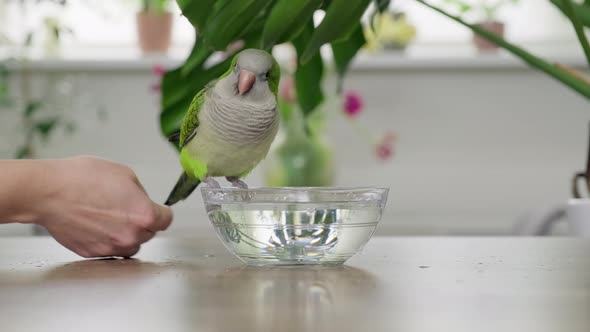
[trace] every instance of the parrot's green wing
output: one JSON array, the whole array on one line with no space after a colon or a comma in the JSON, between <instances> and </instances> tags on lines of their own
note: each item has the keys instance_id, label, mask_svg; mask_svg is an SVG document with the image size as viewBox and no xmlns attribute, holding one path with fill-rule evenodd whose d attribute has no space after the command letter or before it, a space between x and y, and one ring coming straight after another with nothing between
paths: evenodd
<instances>
[{"instance_id":1,"label":"parrot's green wing","mask_svg":"<svg viewBox=\"0 0 590 332\"><path fill-rule=\"evenodd\" d=\"M197 129L199 125L199 121L198 116L204 104L207 91L213 86L215 82L209 82L203 89L199 91L193 99L185 116L181 125L180 138L179 136L180 146L181 149L184 146L195 136Z\"/></svg>"}]
</instances>

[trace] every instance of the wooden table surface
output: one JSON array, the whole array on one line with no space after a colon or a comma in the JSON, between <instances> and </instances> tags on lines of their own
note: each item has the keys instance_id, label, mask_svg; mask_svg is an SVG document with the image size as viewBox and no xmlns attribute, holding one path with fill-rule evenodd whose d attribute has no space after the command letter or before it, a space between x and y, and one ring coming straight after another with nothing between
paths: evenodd
<instances>
[{"instance_id":1,"label":"wooden table surface","mask_svg":"<svg viewBox=\"0 0 590 332\"><path fill-rule=\"evenodd\" d=\"M336 268L249 268L228 254L215 238L193 239L156 239L145 245L135 260L81 260L48 238L0 238L0 331L12 332L29 331L143 331L241 331L438 331L590 331L590 241L560 238L373 238L363 253L352 258L345 266Z\"/></svg>"}]
</instances>

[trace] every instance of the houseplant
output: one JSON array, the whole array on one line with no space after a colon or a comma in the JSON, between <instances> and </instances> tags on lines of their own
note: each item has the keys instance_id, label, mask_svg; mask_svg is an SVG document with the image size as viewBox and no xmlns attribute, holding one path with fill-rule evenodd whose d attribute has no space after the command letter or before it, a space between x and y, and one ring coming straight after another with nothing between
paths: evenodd
<instances>
[{"instance_id":1,"label":"houseplant","mask_svg":"<svg viewBox=\"0 0 590 332\"><path fill-rule=\"evenodd\" d=\"M142 9L137 14L137 32L139 45L144 54L155 53L166 53L170 46L171 42L173 17L171 12L167 9L172 0L141 0Z\"/></svg>"},{"instance_id":2,"label":"houseplant","mask_svg":"<svg viewBox=\"0 0 590 332\"><path fill-rule=\"evenodd\" d=\"M39 151L51 140L52 136L60 131L68 135L72 134L76 131L78 124L72 113L92 109L97 106L97 119L104 120L105 113L93 96L78 88L81 84L77 75L66 75L58 74L48 75L45 84L38 84L36 88L38 93L34 94L32 86L32 71L27 58L16 58L18 59L0 60L0 113L7 112L13 113L13 118L17 120L13 129L5 134L12 138L7 143L8 151L3 151L0 156L2 158L30 159L39 157ZM20 77L19 84L13 93L9 81L16 67ZM16 94L19 98L13 98Z\"/></svg>"},{"instance_id":3,"label":"houseplant","mask_svg":"<svg viewBox=\"0 0 590 332\"><path fill-rule=\"evenodd\" d=\"M297 54L297 65L295 73L295 87L301 112L304 118L311 116L325 98L321 83L324 75L325 60L320 56L319 47L329 44L332 50L334 66L341 80L359 49L366 43L360 19L372 2L380 13L389 7L389 1L377 0L246 0L242 1L220 0L177 0L182 13L196 28L196 41L192 51L182 66L164 74L162 82L162 90L160 122L162 132L166 137L178 131L183 117L193 97L206 83L219 76L227 69L231 60L231 52L224 57L219 57L216 51L225 51L229 45L238 40L242 40L241 47L255 47L269 50L275 45L288 42L294 46ZM583 96L590 99L590 79L581 72L561 64L549 62L508 41L476 24L469 23L462 18L451 14L422 0L415 1L465 26L483 38L510 52L532 67L538 69L554 78ZM570 0L550 0L564 12L572 24L589 63L590 59L590 47L583 32L583 26L590 26L590 1L586 0L583 4L574 3ZM313 21L313 14L318 10L326 11L323 20L316 26ZM341 92L341 83L336 89Z\"/></svg>"},{"instance_id":4,"label":"houseplant","mask_svg":"<svg viewBox=\"0 0 590 332\"><path fill-rule=\"evenodd\" d=\"M324 100L322 80L325 75L325 61L319 53L320 46L329 43L333 51L335 68L341 82L352 59L365 42L362 26L360 20L371 0L332 1L302 0L247 0L241 1L221 0L215 1L177 0L178 4L183 14L193 25L196 31L196 42L190 55L182 66L165 74L162 80L162 110L160 118L161 129L164 135L168 136L178 131L183 117L195 93L211 80L221 75L228 68L232 54L244 48L252 47L270 50L275 44L290 43L295 49L297 65L293 75L297 101L297 111L300 115L304 127L301 132L306 136L312 133L308 126L308 120L318 109ZM319 26L314 26L313 15L317 10L324 10L326 14ZM382 12L388 7L389 1L375 1L377 9ZM241 41L240 47L229 52L225 52L229 45L236 45L235 41ZM341 83L337 87L337 91L341 91Z\"/></svg>"},{"instance_id":5,"label":"houseplant","mask_svg":"<svg viewBox=\"0 0 590 332\"><path fill-rule=\"evenodd\" d=\"M67 134L72 134L76 129L77 123L74 117L69 114L80 110L91 109L99 104L84 88L79 88L81 75L53 73L48 74L45 81L39 79L34 86L31 60L28 56L32 47L40 41L44 42L45 55L54 55L59 50L59 46L64 33L74 33L71 29L63 26L55 16L42 15L36 18L42 24L33 24L30 30L26 31L24 39L20 43L13 42L16 56L11 58L0 59L0 112L13 112L18 120L15 124L14 131L6 134L12 138L8 144L11 155L2 157L27 158L36 158L41 147L51 139L52 135L61 130ZM16 70L19 75L18 85L11 85L11 77ZM60 6L66 6L68 2L63 0L46 1ZM98 119L104 118L104 112L97 108ZM27 20L26 12L23 8L22 22ZM20 5L24 7L27 3L21 2ZM37 0L36 5L44 0Z\"/></svg>"},{"instance_id":6,"label":"houseplant","mask_svg":"<svg viewBox=\"0 0 590 332\"><path fill-rule=\"evenodd\" d=\"M479 27L487 30L501 37L504 37L505 23L499 20L496 13L503 7L507 5L517 3L519 0L473 0L469 1L463 0L445 0L444 2L456 8L459 12L460 16L474 15L478 21L474 24ZM481 37L475 32L473 35L473 42L480 51L488 51L497 49L496 44Z\"/></svg>"},{"instance_id":7,"label":"houseplant","mask_svg":"<svg viewBox=\"0 0 590 332\"><path fill-rule=\"evenodd\" d=\"M161 129L165 137L177 132L183 117L193 97L206 83L219 76L227 69L231 60L231 54L220 58L218 51L224 52L234 41L242 40L241 48L254 47L269 50L276 44L289 43L295 47L297 58L295 77L296 90L301 110L304 116L309 116L323 100L324 96L321 84L324 73L324 61L319 53L319 47L329 42L334 53L334 61L338 75L343 76L355 54L365 43L360 19L371 0L342 1L292 0L249 0L241 1L221 0L215 1L177 0L183 15L194 25L196 32L196 41L192 51L182 66L166 73L162 81L162 109L160 119ZM313 14L318 10L325 10L326 14L321 24L315 27L313 23ZM387 8L389 1L378 0L379 10Z\"/></svg>"}]
</instances>

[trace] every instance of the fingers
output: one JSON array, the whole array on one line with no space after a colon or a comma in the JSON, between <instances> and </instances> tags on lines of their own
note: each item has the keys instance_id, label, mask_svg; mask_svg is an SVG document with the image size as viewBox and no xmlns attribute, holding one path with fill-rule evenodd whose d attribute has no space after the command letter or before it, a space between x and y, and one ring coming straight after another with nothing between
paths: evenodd
<instances>
[{"instance_id":1,"label":"fingers","mask_svg":"<svg viewBox=\"0 0 590 332\"><path fill-rule=\"evenodd\" d=\"M154 215L155 219L154 218L153 228L149 229L155 232L164 230L168 228L172 221L173 217L172 210L168 207L160 205L156 203L152 202L153 207L154 211Z\"/></svg>"},{"instance_id":2,"label":"fingers","mask_svg":"<svg viewBox=\"0 0 590 332\"><path fill-rule=\"evenodd\" d=\"M139 245L137 246L122 250L118 253L115 255L125 258L130 258L136 254L140 250L140 246Z\"/></svg>"},{"instance_id":3,"label":"fingers","mask_svg":"<svg viewBox=\"0 0 590 332\"><path fill-rule=\"evenodd\" d=\"M142 244L148 241L154 237L156 233L148 230L140 230L137 234L136 236L137 244Z\"/></svg>"},{"instance_id":4,"label":"fingers","mask_svg":"<svg viewBox=\"0 0 590 332\"><path fill-rule=\"evenodd\" d=\"M167 229L171 223L173 217L172 210L168 207L160 205L152 201L152 206L154 213L154 220L149 221L150 227L147 228L154 232L161 231ZM144 192L147 196L147 192L138 178L134 173L132 179L132 181Z\"/></svg>"},{"instance_id":5,"label":"fingers","mask_svg":"<svg viewBox=\"0 0 590 332\"><path fill-rule=\"evenodd\" d=\"M135 184L147 195L147 192L142 184L139 180L136 174L133 174L132 179Z\"/></svg>"},{"instance_id":6,"label":"fingers","mask_svg":"<svg viewBox=\"0 0 590 332\"><path fill-rule=\"evenodd\" d=\"M139 250L141 245L149 240L155 236L154 232L147 230L140 229L136 229L125 237L120 238L115 246L111 249L111 253L106 255L111 255L123 257L128 258L136 254Z\"/></svg>"},{"instance_id":7,"label":"fingers","mask_svg":"<svg viewBox=\"0 0 590 332\"><path fill-rule=\"evenodd\" d=\"M136 254L140 250L140 245L148 241L154 237L157 232L167 229L171 223L173 217L171 209L152 202L152 207L154 211L151 220L147 220L147 227L135 229L135 234L131 238L133 242L129 243L124 239L122 242L123 246L119 247L115 255L120 257L129 258Z\"/></svg>"},{"instance_id":8,"label":"fingers","mask_svg":"<svg viewBox=\"0 0 590 332\"><path fill-rule=\"evenodd\" d=\"M140 249L140 245L152 239L155 235L155 231L148 230L144 229L138 229L133 237L134 245L128 245L118 248L114 256L119 256L125 258L130 258L136 254ZM170 213L170 218L166 225L167 228L170 223L172 217ZM158 220L157 216L155 220Z\"/></svg>"}]
</instances>

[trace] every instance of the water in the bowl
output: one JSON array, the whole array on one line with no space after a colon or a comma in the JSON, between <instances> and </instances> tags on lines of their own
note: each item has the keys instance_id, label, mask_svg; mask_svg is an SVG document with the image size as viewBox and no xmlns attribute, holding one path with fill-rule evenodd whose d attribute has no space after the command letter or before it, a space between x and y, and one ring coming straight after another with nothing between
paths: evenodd
<instances>
[{"instance_id":1,"label":"water in the bowl","mask_svg":"<svg viewBox=\"0 0 590 332\"><path fill-rule=\"evenodd\" d=\"M268 264L340 264L360 250L373 233L380 218L381 208L374 206L356 207L352 209L346 206L334 206L329 208L307 204L294 204L276 205L271 208L267 205L245 204L236 204L216 205L210 208L209 214L218 234L228 248L249 264L263 265Z\"/></svg>"}]
</instances>

